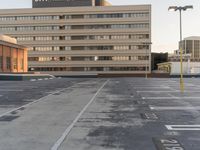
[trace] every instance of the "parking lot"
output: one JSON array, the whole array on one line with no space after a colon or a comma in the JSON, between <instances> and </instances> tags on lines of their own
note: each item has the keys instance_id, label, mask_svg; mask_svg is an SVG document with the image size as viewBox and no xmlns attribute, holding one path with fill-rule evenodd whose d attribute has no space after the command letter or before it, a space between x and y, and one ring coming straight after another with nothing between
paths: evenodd
<instances>
[{"instance_id":1,"label":"parking lot","mask_svg":"<svg viewBox=\"0 0 200 150\"><path fill-rule=\"evenodd\" d=\"M200 80L197 78L191 78L185 79L185 92L181 93L179 89L179 79L164 79L124 78L56 78L47 80L21 81L0 81L0 150L199 150L200 144Z\"/></svg>"}]
</instances>

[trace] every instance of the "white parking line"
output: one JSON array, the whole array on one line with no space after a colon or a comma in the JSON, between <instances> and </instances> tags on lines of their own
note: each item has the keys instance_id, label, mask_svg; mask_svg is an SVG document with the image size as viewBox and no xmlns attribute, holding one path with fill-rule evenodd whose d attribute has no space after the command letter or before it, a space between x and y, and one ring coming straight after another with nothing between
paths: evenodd
<instances>
[{"instance_id":1,"label":"white parking line","mask_svg":"<svg viewBox=\"0 0 200 150\"><path fill-rule=\"evenodd\" d=\"M150 106L148 107L152 110L159 110L157 111L162 110L200 110L200 106L189 107L185 106L167 106L169 107L165 106Z\"/></svg>"},{"instance_id":2,"label":"white parking line","mask_svg":"<svg viewBox=\"0 0 200 150\"><path fill-rule=\"evenodd\" d=\"M32 79L29 81L33 81L32 82L36 81L36 79Z\"/></svg>"},{"instance_id":3,"label":"white parking line","mask_svg":"<svg viewBox=\"0 0 200 150\"><path fill-rule=\"evenodd\" d=\"M168 90L172 88L165 86L167 87L150 87L146 86L148 87L135 87L135 89L168 89Z\"/></svg>"},{"instance_id":4,"label":"white parking line","mask_svg":"<svg viewBox=\"0 0 200 150\"><path fill-rule=\"evenodd\" d=\"M196 131L200 130L200 125L165 125L165 127L169 130L175 130L179 131L183 130L184 132L184 130L187 131Z\"/></svg>"},{"instance_id":5,"label":"white parking line","mask_svg":"<svg viewBox=\"0 0 200 150\"><path fill-rule=\"evenodd\" d=\"M181 92L177 90L176 92L176 90L172 91L159 91L155 90L157 91L135 91L138 93L172 93Z\"/></svg>"},{"instance_id":6,"label":"white parking line","mask_svg":"<svg viewBox=\"0 0 200 150\"><path fill-rule=\"evenodd\" d=\"M0 89L1 92L21 92L25 90L22 89Z\"/></svg>"},{"instance_id":7,"label":"white parking line","mask_svg":"<svg viewBox=\"0 0 200 150\"><path fill-rule=\"evenodd\" d=\"M0 117L2 117L14 111L16 111L22 108L25 108L31 105L39 102L43 100L49 96L51 96L57 93L59 93L63 91L73 87L75 85L73 84L72 86L58 90L47 95L39 99L29 103L21 106L13 109L2 114L0 114ZM80 82L84 82L86 81L82 81Z\"/></svg>"},{"instance_id":8,"label":"white parking line","mask_svg":"<svg viewBox=\"0 0 200 150\"><path fill-rule=\"evenodd\" d=\"M73 121L70 126L69 125L65 131L64 131L62 135L56 142L52 147L51 150L58 150L58 149L63 142L69 134L72 129L76 123L80 118L82 115L90 105L95 99L96 97L99 93L104 87L108 82L110 80L108 80L103 83L103 84L94 95L91 99L85 106L78 115Z\"/></svg>"},{"instance_id":9,"label":"white parking line","mask_svg":"<svg viewBox=\"0 0 200 150\"><path fill-rule=\"evenodd\" d=\"M38 79L38 81L42 81L44 79Z\"/></svg>"},{"instance_id":10,"label":"white parking line","mask_svg":"<svg viewBox=\"0 0 200 150\"><path fill-rule=\"evenodd\" d=\"M173 90L169 91L159 91L155 90L157 91L135 91L138 93L181 93L181 91L179 90L175 90L171 91ZM185 89L184 93L197 93L198 92L199 94L199 90L195 90L197 91L193 90L189 91L188 90L186 91Z\"/></svg>"},{"instance_id":11,"label":"white parking line","mask_svg":"<svg viewBox=\"0 0 200 150\"><path fill-rule=\"evenodd\" d=\"M172 97L168 96L170 97L142 97L142 99L151 100L155 100L164 99L168 100L175 99L199 99L200 101L200 96L198 97L178 97L174 96Z\"/></svg>"}]
</instances>

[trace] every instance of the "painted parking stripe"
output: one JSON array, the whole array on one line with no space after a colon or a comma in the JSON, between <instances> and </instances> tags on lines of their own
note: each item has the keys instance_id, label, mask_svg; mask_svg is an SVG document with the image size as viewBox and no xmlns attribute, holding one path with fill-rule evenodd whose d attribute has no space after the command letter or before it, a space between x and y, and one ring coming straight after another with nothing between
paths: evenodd
<instances>
[{"instance_id":1,"label":"painted parking stripe","mask_svg":"<svg viewBox=\"0 0 200 150\"><path fill-rule=\"evenodd\" d=\"M73 121L70 126L69 125L65 131L64 131L62 135L56 142L52 147L51 150L58 150L58 149L69 134L72 129L77 122L80 118L82 115L91 104L95 99L96 97L104 87L109 81L110 80L108 80L103 83L103 84L94 95L91 99L85 106L78 115Z\"/></svg>"},{"instance_id":2,"label":"painted parking stripe","mask_svg":"<svg viewBox=\"0 0 200 150\"><path fill-rule=\"evenodd\" d=\"M42 81L44 79L38 79L38 81Z\"/></svg>"},{"instance_id":3,"label":"painted parking stripe","mask_svg":"<svg viewBox=\"0 0 200 150\"><path fill-rule=\"evenodd\" d=\"M172 97L168 96L170 97L142 97L142 99L151 100L155 100L164 99L168 100L173 99L199 99L200 101L200 96L198 97L178 97L174 96Z\"/></svg>"},{"instance_id":4,"label":"painted parking stripe","mask_svg":"<svg viewBox=\"0 0 200 150\"><path fill-rule=\"evenodd\" d=\"M157 91L135 91L138 93L181 93L181 91L179 90L163 91L159 91L155 90ZM199 93L199 90L194 90L194 89L190 91L188 90L183 92L186 93Z\"/></svg>"},{"instance_id":5,"label":"painted parking stripe","mask_svg":"<svg viewBox=\"0 0 200 150\"><path fill-rule=\"evenodd\" d=\"M172 88L168 87L150 87L146 86L148 87L135 87L135 89L168 89L168 90Z\"/></svg>"},{"instance_id":6,"label":"painted parking stripe","mask_svg":"<svg viewBox=\"0 0 200 150\"><path fill-rule=\"evenodd\" d=\"M185 131L183 130L188 131L200 131L200 125L165 125L165 127L169 130L175 130L180 131L182 130Z\"/></svg>"},{"instance_id":7,"label":"painted parking stripe","mask_svg":"<svg viewBox=\"0 0 200 150\"><path fill-rule=\"evenodd\" d=\"M73 87L74 85L75 84L77 83L74 83L72 86L65 88L63 88L60 90L55 91L43 97L42 97L39 99L29 103L16 108L15 108L3 113L4 114L0 114L0 117L2 117L11 113L20 109L25 108L31 105L39 102L42 101L48 97L53 95L57 93L59 93L63 91ZM86 81L82 81L80 82L84 82Z\"/></svg>"},{"instance_id":8,"label":"painted parking stripe","mask_svg":"<svg viewBox=\"0 0 200 150\"><path fill-rule=\"evenodd\" d=\"M0 89L1 92L21 92L25 90L22 89Z\"/></svg>"},{"instance_id":9,"label":"painted parking stripe","mask_svg":"<svg viewBox=\"0 0 200 150\"><path fill-rule=\"evenodd\" d=\"M155 90L157 91L135 91L138 93L172 93L181 92L179 90L175 90L171 91L173 90L169 91L159 91ZM198 90L198 92L199 92L199 91Z\"/></svg>"},{"instance_id":10,"label":"painted parking stripe","mask_svg":"<svg viewBox=\"0 0 200 150\"><path fill-rule=\"evenodd\" d=\"M32 82L36 81L36 79L32 79L29 81L33 81Z\"/></svg>"},{"instance_id":11,"label":"painted parking stripe","mask_svg":"<svg viewBox=\"0 0 200 150\"><path fill-rule=\"evenodd\" d=\"M171 107L159 106L150 106L148 107L152 110L159 110L157 111L162 110L200 110L200 106L189 107L181 106L171 106L173 107L169 106Z\"/></svg>"}]
</instances>

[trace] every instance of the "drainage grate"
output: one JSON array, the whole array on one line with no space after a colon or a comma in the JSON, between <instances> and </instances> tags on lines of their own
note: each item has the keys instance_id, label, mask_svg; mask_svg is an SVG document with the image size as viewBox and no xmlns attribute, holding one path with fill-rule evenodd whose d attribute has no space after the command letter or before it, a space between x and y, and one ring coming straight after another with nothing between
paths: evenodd
<instances>
[{"instance_id":1,"label":"drainage grate","mask_svg":"<svg viewBox=\"0 0 200 150\"><path fill-rule=\"evenodd\" d=\"M18 118L20 116L2 116L1 118L0 116L0 121L3 122L9 122L14 120Z\"/></svg>"},{"instance_id":2,"label":"drainage grate","mask_svg":"<svg viewBox=\"0 0 200 150\"><path fill-rule=\"evenodd\" d=\"M156 114L154 113L141 113L140 115L142 119L155 120L159 119L158 118Z\"/></svg>"},{"instance_id":3,"label":"drainage grate","mask_svg":"<svg viewBox=\"0 0 200 150\"><path fill-rule=\"evenodd\" d=\"M147 103L144 101L140 101L142 100L138 101L140 100L136 100L132 102L136 105L145 105Z\"/></svg>"}]
</instances>

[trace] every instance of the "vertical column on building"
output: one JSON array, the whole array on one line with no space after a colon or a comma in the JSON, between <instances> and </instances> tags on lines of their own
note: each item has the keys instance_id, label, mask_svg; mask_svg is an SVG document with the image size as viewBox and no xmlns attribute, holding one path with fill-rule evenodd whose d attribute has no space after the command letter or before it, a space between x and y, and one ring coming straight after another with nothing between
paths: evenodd
<instances>
[{"instance_id":1,"label":"vertical column on building","mask_svg":"<svg viewBox=\"0 0 200 150\"><path fill-rule=\"evenodd\" d=\"M10 59L11 57L10 62L11 60L10 64L10 68L11 72L14 72L14 62L13 64L14 59L13 61L14 57L13 58L14 54L13 55L14 52L10 46Z\"/></svg>"},{"instance_id":2,"label":"vertical column on building","mask_svg":"<svg viewBox=\"0 0 200 150\"><path fill-rule=\"evenodd\" d=\"M0 49L0 56L2 59L0 61L1 61L0 64L1 64L0 68L0 72L3 72L3 46L1 44Z\"/></svg>"},{"instance_id":3,"label":"vertical column on building","mask_svg":"<svg viewBox=\"0 0 200 150\"><path fill-rule=\"evenodd\" d=\"M27 54L28 52L27 48L24 48L23 51L23 60L24 66L23 64L24 69L23 67L23 72L27 72L28 70L28 63L27 65L28 61L27 58L28 58Z\"/></svg>"}]
</instances>

